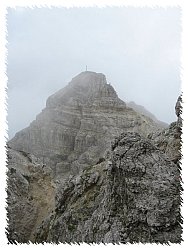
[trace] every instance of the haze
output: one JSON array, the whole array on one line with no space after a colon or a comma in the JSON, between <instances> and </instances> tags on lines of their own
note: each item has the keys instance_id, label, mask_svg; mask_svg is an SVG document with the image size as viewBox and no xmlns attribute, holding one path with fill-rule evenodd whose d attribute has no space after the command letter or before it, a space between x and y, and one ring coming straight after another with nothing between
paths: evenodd
<instances>
[{"instance_id":1,"label":"haze","mask_svg":"<svg viewBox=\"0 0 188 250\"><path fill-rule=\"evenodd\" d=\"M92 71L104 73L117 92L120 98L126 102L133 101L149 110L160 120L169 123L176 120L174 109L177 98L181 91L180 86L180 76L181 12L179 8L134 8L130 7L84 8L36 8L32 9L19 7L15 9L8 9L7 21L8 37L8 59L7 71L8 77L8 116L9 138L13 137L16 132L28 126L40 111L44 108L47 97L63 87L75 76L86 69Z\"/></svg>"}]
</instances>

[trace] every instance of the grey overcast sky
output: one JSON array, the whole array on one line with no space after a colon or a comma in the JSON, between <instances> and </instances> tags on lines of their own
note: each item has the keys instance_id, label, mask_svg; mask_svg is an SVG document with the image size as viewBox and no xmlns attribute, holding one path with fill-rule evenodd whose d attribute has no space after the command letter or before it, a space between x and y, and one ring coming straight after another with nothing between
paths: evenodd
<instances>
[{"instance_id":1,"label":"grey overcast sky","mask_svg":"<svg viewBox=\"0 0 188 250\"><path fill-rule=\"evenodd\" d=\"M114 87L121 99L127 102L132 101L144 106L159 119L168 123L176 120L174 109L175 102L181 90L180 74L181 14L180 8L135 8L131 7L81 8L33 8L19 8L13 9L9 8L7 16L8 63L7 67L8 81L8 121L10 138L18 131L28 126L40 111L44 108L47 97L63 87L75 76L84 70L87 64L90 71L101 72L105 74L108 80Z\"/></svg>"}]
</instances>

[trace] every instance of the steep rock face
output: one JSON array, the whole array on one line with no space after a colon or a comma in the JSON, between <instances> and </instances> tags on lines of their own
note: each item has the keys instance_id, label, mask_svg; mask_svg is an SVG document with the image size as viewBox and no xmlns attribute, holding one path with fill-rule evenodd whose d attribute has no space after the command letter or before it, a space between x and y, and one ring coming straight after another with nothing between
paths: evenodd
<instances>
[{"instance_id":1,"label":"steep rock face","mask_svg":"<svg viewBox=\"0 0 188 250\"><path fill-rule=\"evenodd\" d=\"M9 160L7 176L7 213L8 223L7 236L9 241L13 243L16 241L22 243L34 240L34 234L38 225L40 225L43 219L47 217L48 215L53 209L55 205L55 196L54 183L52 177L52 172L50 168L44 167L38 162L36 157L32 155L21 152L16 151L9 148L8 153L8 160Z\"/></svg>"},{"instance_id":2,"label":"steep rock face","mask_svg":"<svg viewBox=\"0 0 188 250\"><path fill-rule=\"evenodd\" d=\"M112 145L110 155L102 162L83 171L77 177L71 176L58 189L56 195L56 205L55 212L50 214L37 230L36 238L36 242L72 242L103 243L150 242L165 243L170 242L177 243L181 241L180 191L181 187L180 182L180 174L177 165L172 162L157 148L148 140L135 133L127 132L116 138Z\"/></svg>"},{"instance_id":3,"label":"steep rock face","mask_svg":"<svg viewBox=\"0 0 188 250\"><path fill-rule=\"evenodd\" d=\"M134 131L146 136L148 133L157 131L160 127L153 121L147 117L143 116L127 106L123 101L119 99L115 91L111 85L107 83L105 76L101 73L89 72L83 72L74 78L67 86L48 98L45 109L37 116L36 120L31 123L29 127L17 133L15 137L9 142L9 146L16 150L20 150L31 153L40 158L44 158L46 164L50 165L53 169L56 177L69 175L70 173L75 174L86 167L97 163L99 158L103 157L106 151L110 146L111 140L121 132L130 131Z\"/></svg>"}]
</instances>

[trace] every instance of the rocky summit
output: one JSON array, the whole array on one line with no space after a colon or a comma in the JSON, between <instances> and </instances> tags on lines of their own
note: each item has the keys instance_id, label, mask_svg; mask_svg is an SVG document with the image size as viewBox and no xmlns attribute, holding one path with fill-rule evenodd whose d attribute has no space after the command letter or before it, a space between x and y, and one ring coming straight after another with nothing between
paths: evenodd
<instances>
[{"instance_id":1,"label":"rocky summit","mask_svg":"<svg viewBox=\"0 0 188 250\"><path fill-rule=\"evenodd\" d=\"M41 243L48 242L79 243L83 242L90 243L134 243L138 242L147 243L180 243L182 233L180 208L181 204L181 175L180 171L181 145L181 98L179 98L176 107L176 113L179 119L168 127L157 120L133 107L132 108L119 98L113 87L108 83L104 74L86 71L73 78L68 85L48 98L44 109L29 126L16 134L14 138L7 143L8 166L7 197L7 214L8 220L7 235L9 243Z\"/></svg>"},{"instance_id":2,"label":"rocky summit","mask_svg":"<svg viewBox=\"0 0 188 250\"><path fill-rule=\"evenodd\" d=\"M54 171L54 175L58 178L61 176L78 173L82 169L86 167L97 163L100 158L104 157L106 151L110 146L111 140L120 133L127 131L137 132L145 136L150 132L157 132L161 127L150 118L141 114L130 108L120 99L112 86L108 83L104 74L91 72L86 71L73 78L71 82L64 88L48 98L46 103L46 107L27 128L17 133L15 137L8 143L11 148L33 154L39 158L43 159L45 164L50 165Z\"/></svg>"}]
</instances>

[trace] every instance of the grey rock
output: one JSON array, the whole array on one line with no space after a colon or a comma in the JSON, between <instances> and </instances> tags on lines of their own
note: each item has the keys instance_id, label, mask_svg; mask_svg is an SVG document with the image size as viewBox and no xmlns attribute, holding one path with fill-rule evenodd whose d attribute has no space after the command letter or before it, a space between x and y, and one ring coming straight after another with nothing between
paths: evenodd
<instances>
[{"instance_id":1,"label":"grey rock","mask_svg":"<svg viewBox=\"0 0 188 250\"><path fill-rule=\"evenodd\" d=\"M51 168L37 164L37 165L32 162L31 159L36 160L36 157L30 155L29 157L23 152L19 152L8 148L8 158L9 160L7 176L7 217L8 221L7 236L9 242L16 243L14 242L24 243L34 240L34 234L37 226L41 224L42 220L54 209L55 203L54 199L55 195Z\"/></svg>"},{"instance_id":2,"label":"grey rock","mask_svg":"<svg viewBox=\"0 0 188 250\"><path fill-rule=\"evenodd\" d=\"M182 113L182 95L180 95L177 100L175 107L175 110L177 117L180 117Z\"/></svg>"},{"instance_id":3,"label":"grey rock","mask_svg":"<svg viewBox=\"0 0 188 250\"><path fill-rule=\"evenodd\" d=\"M137 132L145 136L152 132L161 131L161 127L151 119L138 113L126 105L123 101L119 99L113 87L107 83L105 75L98 73L86 71L80 74L73 79L66 87L60 90L48 98L46 103L46 107L28 127L17 133L15 137L7 143L13 149L26 152L34 155L53 169L54 175L58 178L66 177L70 174L75 174L86 167L96 164L100 158L104 156L106 150L110 148L111 140L120 133L128 131Z\"/></svg>"},{"instance_id":4,"label":"grey rock","mask_svg":"<svg viewBox=\"0 0 188 250\"><path fill-rule=\"evenodd\" d=\"M82 242L91 243L125 243L129 242L156 243L177 243L181 242L181 236L180 193L181 186L180 181L180 173L177 165L167 159L164 153L154 146L151 141L142 137L138 134L129 132L123 134L112 143L111 162L107 160L93 166L86 170L81 174L60 185L56 194L56 206L55 213L50 215L40 226L37 231L36 238L36 242L51 242L78 243Z\"/></svg>"},{"instance_id":5,"label":"grey rock","mask_svg":"<svg viewBox=\"0 0 188 250\"><path fill-rule=\"evenodd\" d=\"M175 109L177 117L178 118L176 122L171 123L167 128L159 132L153 133L151 133L148 137L153 140L154 144L165 153L168 158L172 161L180 166L181 154L181 145L182 139L181 141L182 127L182 117L181 119L182 108L181 104L182 102L182 98L180 95L175 106Z\"/></svg>"},{"instance_id":6,"label":"grey rock","mask_svg":"<svg viewBox=\"0 0 188 250\"><path fill-rule=\"evenodd\" d=\"M180 105L175 105L179 120L164 130L160 124L148 117L135 111L120 100L112 86L108 84L104 75L93 72L83 72L77 76L63 89L48 98L45 108L30 125L29 127L17 133L13 139L8 142L7 203L7 211L8 223L7 234L9 242L15 243L17 241L23 243L30 241L35 242L69 242L105 243L150 242L165 243L170 242L177 243L181 242L181 234L180 195L181 187L179 166L178 162L180 158L181 126Z\"/></svg>"}]
</instances>

